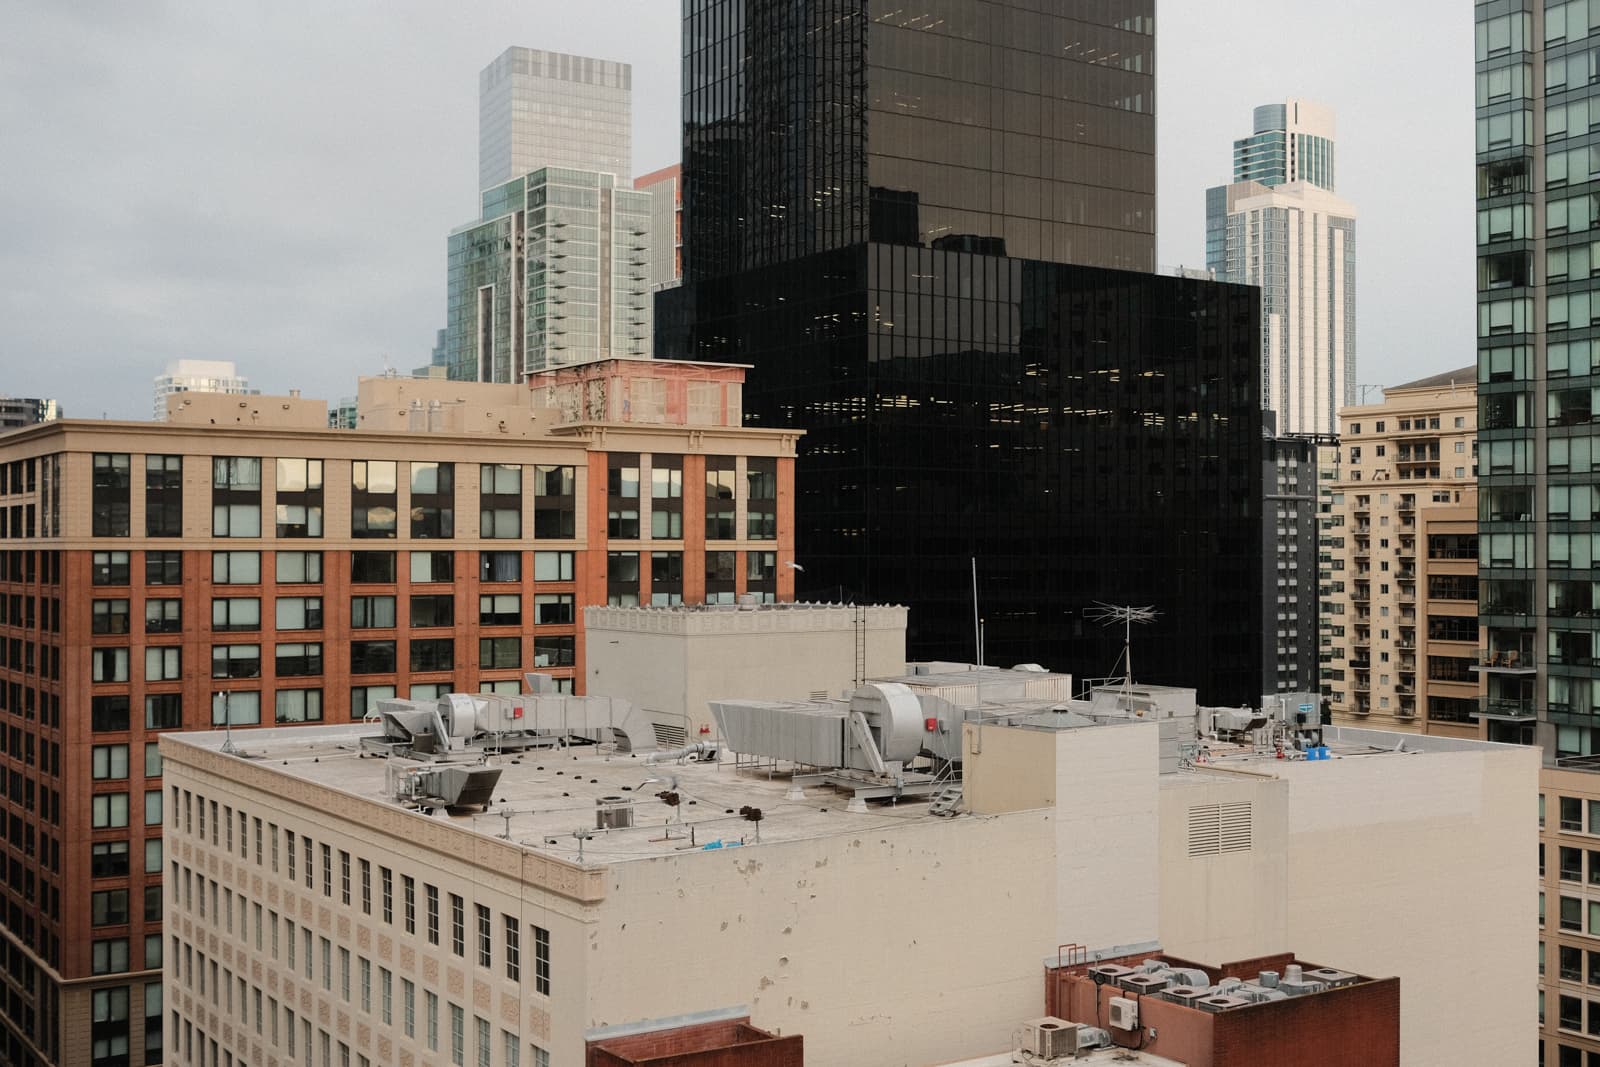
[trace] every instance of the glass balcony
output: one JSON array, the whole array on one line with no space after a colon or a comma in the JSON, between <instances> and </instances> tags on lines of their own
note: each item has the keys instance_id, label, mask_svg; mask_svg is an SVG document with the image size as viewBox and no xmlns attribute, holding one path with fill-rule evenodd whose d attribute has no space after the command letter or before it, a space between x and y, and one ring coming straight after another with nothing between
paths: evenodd
<instances>
[{"instance_id":1,"label":"glass balcony","mask_svg":"<svg viewBox=\"0 0 1600 1067\"><path fill-rule=\"evenodd\" d=\"M1532 720L1537 714L1537 707L1532 697L1480 696L1479 701L1480 714L1487 718L1521 720Z\"/></svg>"}]
</instances>

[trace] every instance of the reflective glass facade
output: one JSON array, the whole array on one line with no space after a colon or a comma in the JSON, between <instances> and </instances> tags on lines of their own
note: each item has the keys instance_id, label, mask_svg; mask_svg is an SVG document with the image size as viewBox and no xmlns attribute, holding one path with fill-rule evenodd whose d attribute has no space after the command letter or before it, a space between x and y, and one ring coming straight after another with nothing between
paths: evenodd
<instances>
[{"instance_id":1,"label":"reflective glass facade","mask_svg":"<svg viewBox=\"0 0 1600 1067\"><path fill-rule=\"evenodd\" d=\"M1256 701L1261 688L1261 414L1256 359L1258 300L1254 289L1105 268L1152 268L1154 219L1153 5L1135 0L1080 5L1069 19L1044 0L929 0L911 5L854 0L759 8L726 0L685 2L685 288L661 294L657 354L752 363L744 399L748 424L804 429L796 478L797 596L909 604L912 657L972 659L976 652L971 570L976 557L986 661L1037 662L1087 675L1111 672L1123 639L1082 619L1094 600L1157 605L1162 619L1136 636L1140 680L1198 686L1208 702Z\"/></svg>"},{"instance_id":2,"label":"reflective glass facade","mask_svg":"<svg viewBox=\"0 0 1600 1067\"><path fill-rule=\"evenodd\" d=\"M1153 2L1132 0L1085 5L1068 17L1050 0L824 0L786 7L750 7L740 0L686 0L684 29L686 277L712 277L864 241L971 250L1147 271L1154 266L1155 161Z\"/></svg>"},{"instance_id":3,"label":"reflective glass facade","mask_svg":"<svg viewBox=\"0 0 1600 1067\"><path fill-rule=\"evenodd\" d=\"M449 239L446 358L450 378L510 383L529 373L610 358L648 358L654 313L650 290L651 194L618 187L614 175L544 168L483 192L483 222L457 230Z\"/></svg>"}]
</instances>

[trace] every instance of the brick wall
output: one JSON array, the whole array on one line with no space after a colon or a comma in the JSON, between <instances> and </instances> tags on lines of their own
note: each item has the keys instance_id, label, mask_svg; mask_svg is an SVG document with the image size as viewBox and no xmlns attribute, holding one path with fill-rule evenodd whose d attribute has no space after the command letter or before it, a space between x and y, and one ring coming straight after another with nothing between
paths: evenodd
<instances>
[{"instance_id":1,"label":"brick wall","mask_svg":"<svg viewBox=\"0 0 1600 1067\"><path fill-rule=\"evenodd\" d=\"M803 1067L803 1038L799 1035L779 1037L750 1026L747 1018L669 1029L590 1043L585 1067Z\"/></svg>"}]
</instances>

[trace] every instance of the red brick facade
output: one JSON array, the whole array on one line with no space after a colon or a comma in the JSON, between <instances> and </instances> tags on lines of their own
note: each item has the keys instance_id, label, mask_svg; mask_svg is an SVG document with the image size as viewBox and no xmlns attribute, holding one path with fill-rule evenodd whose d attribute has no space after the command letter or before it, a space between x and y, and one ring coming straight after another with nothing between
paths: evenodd
<instances>
[{"instance_id":1,"label":"red brick facade","mask_svg":"<svg viewBox=\"0 0 1600 1067\"><path fill-rule=\"evenodd\" d=\"M747 1018L663 1030L594 1042L589 1047L585 1067L803 1067L803 1038L799 1035L779 1037L750 1026Z\"/></svg>"}]
</instances>

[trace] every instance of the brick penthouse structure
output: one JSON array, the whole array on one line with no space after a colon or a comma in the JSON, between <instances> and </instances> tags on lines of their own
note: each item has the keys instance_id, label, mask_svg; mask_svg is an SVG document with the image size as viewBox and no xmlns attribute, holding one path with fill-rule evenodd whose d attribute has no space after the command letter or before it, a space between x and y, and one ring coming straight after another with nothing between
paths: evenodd
<instances>
[{"instance_id":1,"label":"brick penthouse structure","mask_svg":"<svg viewBox=\"0 0 1600 1067\"><path fill-rule=\"evenodd\" d=\"M380 699L463 691L519 691L524 670L548 671L563 690L584 690L583 607L790 599L794 432L740 428L742 367L616 360L538 376L521 386L376 379L362 383L361 424L355 431L326 430L325 404L296 397L175 396L168 423L61 420L0 436L0 726L5 887L0 894L0 1062L117 1065L162 1062L162 765L156 741L161 731L360 720Z\"/></svg>"}]
</instances>

